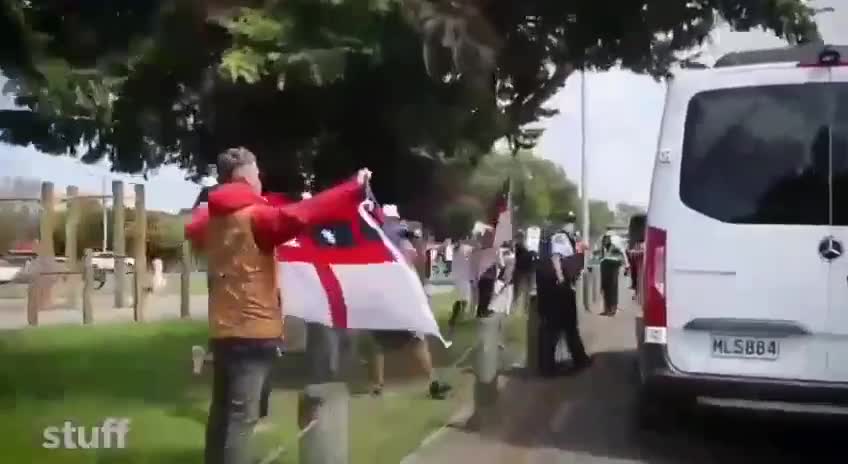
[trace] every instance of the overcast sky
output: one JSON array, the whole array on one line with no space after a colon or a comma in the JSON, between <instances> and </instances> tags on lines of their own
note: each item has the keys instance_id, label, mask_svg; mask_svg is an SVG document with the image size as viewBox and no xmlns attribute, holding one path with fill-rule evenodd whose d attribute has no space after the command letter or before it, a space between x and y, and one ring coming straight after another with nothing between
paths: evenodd
<instances>
[{"instance_id":1,"label":"overcast sky","mask_svg":"<svg viewBox=\"0 0 848 464\"><path fill-rule=\"evenodd\" d=\"M664 97L664 86L649 77L618 70L601 73L586 73L587 156L589 160L588 186L591 197L615 203L621 201L647 205L652 165ZM71 158L43 155L30 148L0 145L0 176L26 176L56 182L58 189L72 183L89 192L99 192L103 179L123 178L132 182L143 182L144 179L113 175L103 166L82 165ZM546 130L537 149L539 154L562 165L570 178L580 184L580 75L575 73L568 80L566 85L547 105L560 109L560 114L542 123ZM184 180L184 174L176 168L166 167L148 181L148 208L174 211L191 206L198 190L197 186ZM719 27L707 52L716 57L728 52L779 46L783 43L772 35L761 31L737 33ZM847 0L818 0L813 2L818 7L835 7L835 12L820 15L818 21L826 43L848 44L848 4L841 6ZM4 97L0 106L8 108L11 102Z\"/></svg>"},{"instance_id":2,"label":"overcast sky","mask_svg":"<svg viewBox=\"0 0 848 464\"><path fill-rule=\"evenodd\" d=\"M621 201L647 205L652 168L664 98L665 86L648 77L621 70L602 73L586 73L586 94L588 181L590 197L603 199L613 203ZM545 131L537 150L539 154L562 165L571 179L580 182L580 75L576 72L568 80L565 86L548 105L560 109L560 114L544 122ZM786 44L772 34L760 31L742 33L731 32L725 26L713 32L712 43L707 50L713 59L732 51L748 50L781 46ZM819 0L810 3L820 8L833 7L836 11L819 15L817 20L825 42L835 44L848 44L848 0Z\"/></svg>"}]
</instances>

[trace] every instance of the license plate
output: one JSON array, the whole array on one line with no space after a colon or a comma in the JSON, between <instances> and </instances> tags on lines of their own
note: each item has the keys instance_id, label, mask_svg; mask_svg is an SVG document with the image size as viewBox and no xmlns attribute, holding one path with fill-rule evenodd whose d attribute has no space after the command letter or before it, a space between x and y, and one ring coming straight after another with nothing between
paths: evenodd
<instances>
[{"instance_id":1,"label":"license plate","mask_svg":"<svg viewBox=\"0 0 848 464\"><path fill-rule=\"evenodd\" d=\"M737 358L767 360L775 360L779 358L779 340L770 338L714 335L711 340L712 356L722 358Z\"/></svg>"}]
</instances>

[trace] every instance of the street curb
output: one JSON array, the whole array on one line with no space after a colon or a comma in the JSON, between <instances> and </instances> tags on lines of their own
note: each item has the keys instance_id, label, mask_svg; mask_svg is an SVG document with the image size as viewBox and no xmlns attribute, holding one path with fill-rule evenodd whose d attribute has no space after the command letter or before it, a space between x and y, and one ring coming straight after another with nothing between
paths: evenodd
<instances>
[{"instance_id":1,"label":"street curb","mask_svg":"<svg viewBox=\"0 0 848 464\"><path fill-rule=\"evenodd\" d=\"M471 417L473 410L473 405L469 404L461 407L459 411L452 416L446 423L425 437L413 451L401 460L399 464L414 464L419 458L422 451L431 443L437 440L451 428L457 424L462 423L466 420Z\"/></svg>"}]
</instances>

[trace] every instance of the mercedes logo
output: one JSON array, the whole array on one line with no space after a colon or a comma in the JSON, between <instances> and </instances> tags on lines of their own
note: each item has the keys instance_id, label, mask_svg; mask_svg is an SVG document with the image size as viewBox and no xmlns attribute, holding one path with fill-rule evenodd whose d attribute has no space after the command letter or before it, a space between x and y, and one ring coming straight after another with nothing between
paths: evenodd
<instances>
[{"instance_id":1,"label":"mercedes logo","mask_svg":"<svg viewBox=\"0 0 848 464\"><path fill-rule=\"evenodd\" d=\"M818 249L820 256L827 261L831 261L840 257L843 252L843 244L832 236L827 236L819 244Z\"/></svg>"}]
</instances>

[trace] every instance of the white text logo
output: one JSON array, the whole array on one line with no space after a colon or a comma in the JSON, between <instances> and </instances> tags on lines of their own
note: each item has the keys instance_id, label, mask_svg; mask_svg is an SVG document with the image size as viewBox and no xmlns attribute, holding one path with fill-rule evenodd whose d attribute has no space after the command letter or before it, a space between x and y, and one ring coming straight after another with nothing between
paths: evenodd
<instances>
[{"instance_id":1,"label":"white text logo","mask_svg":"<svg viewBox=\"0 0 848 464\"><path fill-rule=\"evenodd\" d=\"M91 449L126 448L129 429L130 419L122 418L106 418L101 425L88 427L76 425L71 421L65 421L62 426L50 426L44 429L42 447L49 449L63 448L68 449Z\"/></svg>"}]
</instances>

